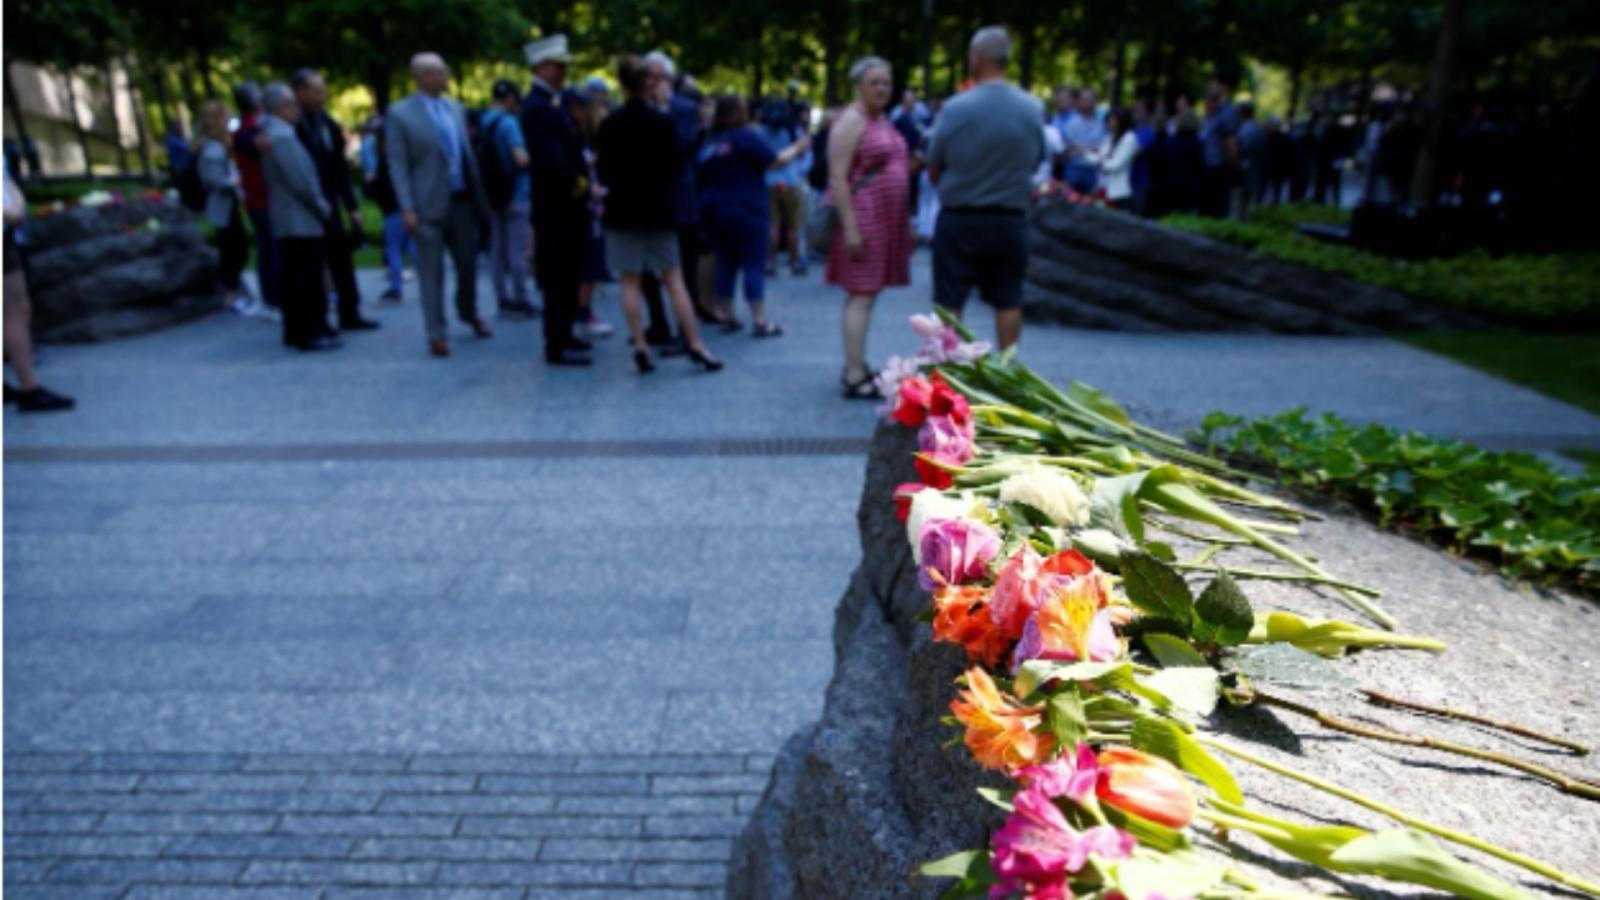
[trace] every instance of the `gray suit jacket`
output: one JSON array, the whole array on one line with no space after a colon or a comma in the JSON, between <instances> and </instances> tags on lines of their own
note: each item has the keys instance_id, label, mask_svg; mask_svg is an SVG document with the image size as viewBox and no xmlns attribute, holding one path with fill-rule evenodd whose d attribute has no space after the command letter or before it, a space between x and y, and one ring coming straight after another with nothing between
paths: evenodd
<instances>
[{"instance_id":1,"label":"gray suit jacket","mask_svg":"<svg viewBox=\"0 0 1600 900\"><path fill-rule=\"evenodd\" d=\"M290 124L274 116L262 116L261 131L271 142L270 149L262 154L262 171L267 186L271 227L275 238L321 238L324 234L324 224L332 211L323 197L315 165Z\"/></svg>"},{"instance_id":2,"label":"gray suit jacket","mask_svg":"<svg viewBox=\"0 0 1600 900\"><path fill-rule=\"evenodd\" d=\"M389 106L385 118L387 158L397 204L401 211L414 210L423 221L442 221L446 215L451 194L447 158L439 133L419 94L414 94ZM463 108L454 99L444 98L458 129L464 181L480 215L487 215L489 208L466 129Z\"/></svg>"}]
</instances>

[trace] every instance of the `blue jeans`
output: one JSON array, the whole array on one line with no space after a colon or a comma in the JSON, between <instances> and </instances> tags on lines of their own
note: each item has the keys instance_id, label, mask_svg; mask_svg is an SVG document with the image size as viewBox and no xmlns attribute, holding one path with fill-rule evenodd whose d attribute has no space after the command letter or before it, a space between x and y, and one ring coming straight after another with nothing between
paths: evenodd
<instances>
[{"instance_id":1,"label":"blue jeans","mask_svg":"<svg viewBox=\"0 0 1600 900\"><path fill-rule=\"evenodd\" d=\"M384 215L384 241L388 291L399 295L403 282L403 268L404 256L409 253L415 261L417 250L413 237L407 233L404 227L401 213L397 211Z\"/></svg>"},{"instance_id":2,"label":"blue jeans","mask_svg":"<svg viewBox=\"0 0 1600 900\"><path fill-rule=\"evenodd\" d=\"M257 248L257 270L262 302L273 309L280 306L280 296L281 263L278 244L273 235L268 210L247 210L255 233Z\"/></svg>"},{"instance_id":3,"label":"blue jeans","mask_svg":"<svg viewBox=\"0 0 1600 900\"><path fill-rule=\"evenodd\" d=\"M705 224L715 253L714 284L717 298L726 301L734 300L739 273L743 273L745 299L750 302L763 302L765 271L768 252L768 225L766 221L729 216L713 219Z\"/></svg>"}]
</instances>

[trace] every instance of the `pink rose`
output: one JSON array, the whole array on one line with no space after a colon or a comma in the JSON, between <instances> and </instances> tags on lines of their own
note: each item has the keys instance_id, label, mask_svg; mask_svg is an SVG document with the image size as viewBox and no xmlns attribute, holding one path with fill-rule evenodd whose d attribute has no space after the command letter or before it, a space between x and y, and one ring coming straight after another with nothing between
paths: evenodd
<instances>
[{"instance_id":1,"label":"pink rose","mask_svg":"<svg viewBox=\"0 0 1600 900\"><path fill-rule=\"evenodd\" d=\"M987 575L987 564L998 555L1001 540L996 532L981 523L959 518L936 518L924 522L919 537L922 564L918 572L919 584L924 590L931 592L948 585L957 585L981 579Z\"/></svg>"}]
</instances>

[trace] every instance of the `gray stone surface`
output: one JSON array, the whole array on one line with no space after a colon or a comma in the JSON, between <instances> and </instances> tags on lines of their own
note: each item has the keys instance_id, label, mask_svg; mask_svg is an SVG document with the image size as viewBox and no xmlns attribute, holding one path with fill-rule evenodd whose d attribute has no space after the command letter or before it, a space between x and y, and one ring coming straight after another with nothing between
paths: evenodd
<instances>
[{"instance_id":1,"label":"gray stone surface","mask_svg":"<svg viewBox=\"0 0 1600 900\"><path fill-rule=\"evenodd\" d=\"M1049 200L1035 206L1030 219L1030 261L1025 306L1030 315L1075 326L1133 331L1226 331L1310 334L1358 334L1390 329L1413 330L1484 327L1487 322L1471 314L1407 297L1403 294L1254 253L1249 250L1116 211Z\"/></svg>"},{"instance_id":2,"label":"gray stone surface","mask_svg":"<svg viewBox=\"0 0 1600 900\"><path fill-rule=\"evenodd\" d=\"M27 244L33 311L32 327L35 339L42 343L74 343L95 342L155 330L211 314L221 306L216 283L218 252L207 243L191 212L175 204L140 201L94 208L78 207L37 219L28 223Z\"/></svg>"},{"instance_id":3,"label":"gray stone surface","mask_svg":"<svg viewBox=\"0 0 1600 900\"><path fill-rule=\"evenodd\" d=\"M974 789L1005 783L974 765L963 748L945 746L958 732L942 722L966 659L957 647L932 643L928 625L914 621L930 600L914 581L903 529L893 518L892 488L913 476L914 431L890 425L878 429L860 505L863 559L836 613L837 664L821 720L795 733L733 851L728 894L741 898L853 896L932 897L944 887L913 876L916 864L985 844L1002 817ZM1446 655L1390 651L1365 652L1337 664L1355 683L1435 705L1458 707L1592 744L1600 732L1589 649L1600 626L1600 612L1591 601L1563 596L1530 596L1478 566L1382 531L1339 510L1325 510L1326 518L1306 526L1304 540L1329 570L1380 588L1405 631L1444 638L1452 647ZM1589 800L1560 793L1545 783L1434 751L1360 741L1276 711L1224 707L1201 726L1255 753L1343 785L1422 817L1593 879L1600 825ZM1600 777L1600 763L1469 725L1374 708L1359 701L1353 690L1300 691L1273 687L1346 718L1534 758L1581 778ZM1379 828L1394 825L1384 818L1226 757L1251 803L1266 811ZM1232 852L1244 867L1270 881L1296 881L1289 889L1393 896L1372 879L1335 878L1282 860L1245 835ZM1309 616L1360 620L1334 598L1275 584L1248 582L1245 587L1257 609L1285 608ZM1496 860L1472 857L1505 878L1558 894L1549 883ZM1200 845L1213 854L1231 851L1209 837ZM769 837L781 826L785 840L780 848Z\"/></svg>"},{"instance_id":4,"label":"gray stone surface","mask_svg":"<svg viewBox=\"0 0 1600 900\"><path fill-rule=\"evenodd\" d=\"M695 897L720 894L724 864L679 858L621 863L447 858L461 840L729 841L758 802L766 769L793 730L817 719L835 660L833 609L862 553L857 508L865 462L857 451L802 456L778 438L870 438L872 409L836 397L838 298L816 280L774 282L769 305L789 333L776 342L712 335L730 368L711 378L668 360L654 379L639 380L617 340L602 344L592 372L549 371L537 363L538 323L501 323L487 343L457 331L451 360L428 359L412 284L402 307L369 307L385 329L351 338L341 353L310 358L282 351L274 326L223 316L108 344L46 348L44 379L81 399L77 412L48 418L4 413L6 833L22 838L161 839L160 859L254 862L439 862L434 884L198 884L176 867L142 872L168 881L69 884L52 879L60 861L118 857L6 855L8 897L450 896ZM1138 335L1030 328L1025 353L1052 378L1081 377L1127 400L1148 418L1182 424L1217 406L1257 413L1297 402L1462 436L1501 435L1539 448L1600 439L1596 418L1387 340L1225 335ZM639 794L518 791L457 790L460 776L706 776ZM915 286L883 296L870 349L875 360L913 346L903 318L926 302L926 259L919 256ZM682 443L713 438L761 439L779 455L685 455ZM356 855L362 840L439 852L426 860ZM135 877L139 872L89 866L102 877ZM614 293L601 300L601 314L617 320ZM155 775L156 791L126 781Z\"/></svg>"}]
</instances>

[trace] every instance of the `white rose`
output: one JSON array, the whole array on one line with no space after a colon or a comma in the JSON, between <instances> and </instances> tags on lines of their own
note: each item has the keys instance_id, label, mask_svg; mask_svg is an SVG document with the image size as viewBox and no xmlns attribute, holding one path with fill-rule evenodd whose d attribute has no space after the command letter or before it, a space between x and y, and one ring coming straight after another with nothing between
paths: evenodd
<instances>
[{"instance_id":1,"label":"white rose","mask_svg":"<svg viewBox=\"0 0 1600 900\"><path fill-rule=\"evenodd\" d=\"M1035 508L1056 524L1064 526L1082 526L1089 522L1089 500L1077 483L1066 473L1046 466L1032 466L1006 478L1000 485L999 494L1002 503L1021 502Z\"/></svg>"},{"instance_id":2,"label":"white rose","mask_svg":"<svg viewBox=\"0 0 1600 900\"><path fill-rule=\"evenodd\" d=\"M906 525L907 533L915 563L921 566L920 532L924 523L930 519L959 518L970 515L973 504L971 495L948 496L937 490L929 488L914 493Z\"/></svg>"}]
</instances>

